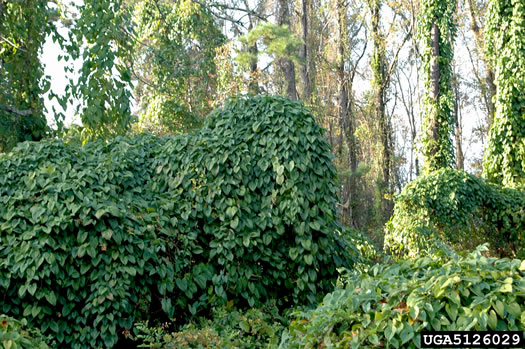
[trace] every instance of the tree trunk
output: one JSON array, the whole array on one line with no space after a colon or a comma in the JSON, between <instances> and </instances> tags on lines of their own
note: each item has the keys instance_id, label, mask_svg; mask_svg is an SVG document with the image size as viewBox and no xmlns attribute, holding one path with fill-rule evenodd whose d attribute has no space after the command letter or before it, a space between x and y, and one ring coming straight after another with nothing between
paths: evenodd
<instances>
[{"instance_id":1,"label":"tree trunk","mask_svg":"<svg viewBox=\"0 0 525 349\"><path fill-rule=\"evenodd\" d=\"M290 59L283 57L278 60L278 65L283 77L284 87L285 92L287 97L293 100L298 100L297 94L295 78L295 72L294 63ZM277 25L286 25L290 28L290 16L289 5L287 0L277 0Z\"/></svg>"},{"instance_id":2,"label":"tree trunk","mask_svg":"<svg viewBox=\"0 0 525 349\"><path fill-rule=\"evenodd\" d=\"M258 65L257 64L257 59L256 59L250 63L250 80L248 88L249 88L249 92L254 95L259 93L259 88L257 76ZM258 50L257 43L254 43L254 44L248 47L248 52L255 57L259 56L258 55Z\"/></svg>"},{"instance_id":3,"label":"tree trunk","mask_svg":"<svg viewBox=\"0 0 525 349\"><path fill-rule=\"evenodd\" d=\"M431 32L432 48L430 87L430 97L437 105L439 100L440 90L440 64L438 60L440 53L440 31L436 23L433 23ZM439 140L439 126L436 115L431 115L431 119L429 127L429 138L438 144ZM430 157L433 158L439 148L435 145L430 148ZM437 112L437 106L433 112Z\"/></svg>"},{"instance_id":4,"label":"tree trunk","mask_svg":"<svg viewBox=\"0 0 525 349\"><path fill-rule=\"evenodd\" d=\"M385 110L385 105L387 81L386 72L386 51L384 38L379 27L381 6L381 0L370 0L369 4L372 16L373 55L371 65L373 77L375 116L379 126L382 151L381 164L381 178L379 185L381 200L382 213L387 217L391 215L393 208L393 204L392 200L385 198L385 194L391 194L391 186L392 148L390 143L391 133Z\"/></svg>"},{"instance_id":5,"label":"tree trunk","mask_svg":"<svg viewBox=\"0 0 525 349\"><path fill-rule=\"evenodd\" d=\"M464 170L464 158L462 148L462 128L459 111L459 94L458 87L457 74L454 80L454 87L455 97L454 108L455 130L456 155L456 169Z\"/></svg>"},{"instance_id":6,"label":"tree trunk","mask_svg":"<svg viewBox=\"0 0 525 349\"><path fill-rule=\"evenodd\" d=\"M302 14L301 18L302 28L302 39L304 43L301 48L300 52L300 56L303 60L302 64L300 68L300 74L303 86L303 94L302 98L303 102L308 103L310 102L312 91L312 86L310 74L310 68L309 61L310 59L308 49L308 26L309 4L309 0L302 0Z\"/></svg>"},{"instance_id":7,"label":"tree trunk","mask_svg":"<svg viewBox=\"0 0 525 349\"><path fill-rule=\"evenodd\" d=\"M478 23L477 14L478 10L472 0L468 0L469 10L471 18L471 29L474 33L476 48L485 68L485 80L486 86L482 86L482 91L487 108L488 118L488 123L489 129L492 123L495 113L495 106L492 98L496 95L495 76L494 71L487 59L484 48L484 38Z\"/></svg>"},{"instance_id":8,"label":"tree trunk","mask_svg":"<svg viewBox=\"0 0 525 349\"><path fill-rule=\"evenodd\" d=\"M339 88L339 106L341 130L345 136L345 140L348 148L348 165L351 173L348 178L347 185L347 191L348 195L346 203L344 205L345 217L350 224L355 226L354 208L356 205L357 193L356 173L357 165L356 144L354 132L354 121L350 114L350 105L348 80L344 65L347 53L345 49L346 29L347 15L343 0L339 0L337 4L339 28L338 52L339 54L338 70Z\"/></svg>"}]
</instances>

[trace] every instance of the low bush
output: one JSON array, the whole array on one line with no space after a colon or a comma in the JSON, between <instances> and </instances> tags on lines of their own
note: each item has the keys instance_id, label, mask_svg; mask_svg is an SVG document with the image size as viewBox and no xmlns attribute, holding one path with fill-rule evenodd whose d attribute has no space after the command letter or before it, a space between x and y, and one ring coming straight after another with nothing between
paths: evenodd
<instances>
[{"instance_id":1,"label":"low bush","mask_svg":"<svg viewBox=\"0 0 525 349\"><path fill-rule=\"evenodd\" d=\"M135 326L130 337L137 341L139 347L152 348L234 348L245 349L277 347L282 332L287 324L285 319L279 315L279 311L276 306L269 303L260 308L254 308L244 311L227 306L220 307L213 310L209 319L202 318L197 321L187 324L176 331L168 331L168 324L150 328L147 323L139 323Z\"/></svg>"},{"instance_id":2,"label":"low bush","mask_svg":"<svg viewBox=\"0 0 525 349\"><path fill-rule=\"evenodd\" d=\"M368 348L380 347L401 348L419 348L421 330L518 330L525 331L525 261L484 257L482 252L487 250L487 246L482 246L474 252L462 257L455 254L429 257L418 257L411 261L400 261L393 264L376 265L366 273L352 273L348 276L345 289L339 289L327 295L319 307L314 310L298 313L283 336L280 346L286 348Z\"/></svg>"},{"instance_id":3,"label":"low bush","mask_svg":"<svg viewBox=\"0 0 525 349\"><path fill-rule=\"evenodd\" d=\"M465 172L451 169L443 169L420 177L406 186L396 200L393 216L386 225L385 250L393 255L414 257L422 251L427 252L439 249L443 242L458 250L472 250L475 246L486 242L490 243L492 254L502 257L525 257L525 190L521 188L505 188L489 183Z\"/></svg>"},{"instance_id":4,"label":"low bush","mask_svg":"<svg viewBox=\"0 0 525 349\"><path fill-rule=\"evenodd\" d=\"M0 343L2 348L15 349L50 349L46 342L48 339L43 337L41 333L38 329L28 328L27 326L27 322L23 319L19 321L10 317L0 314Z\"/></svg>"},{"instance_id":5,"label":"low bush","mask_svg":"<svg viewBox=\"0 0 525 349\"><path fill-rule=\"evenodd\" d=\"M182 320L208 312L210 308L232 302L237 306L257 306L269 299L276 299L280 307L318 301L318 295L332 290L337 278L337 266L351 267L359 253L346 245L337 230L335 171L329 146L310 112L299 103L278 97L235 98L209 115L202 130L195 133L162 138L148 136L120 137L110 142L94 141L83 147L55 141L21 144L9 154L0 155L0 291L5 295L0 310L7 314L26 317L29 323L56 339L59 345L76 348L89 347L111 347L118 341L118 334L130 329L133 322L147 319L149 310L158 314L161 307L167 318Z\"/></svg>"}]
</instances>

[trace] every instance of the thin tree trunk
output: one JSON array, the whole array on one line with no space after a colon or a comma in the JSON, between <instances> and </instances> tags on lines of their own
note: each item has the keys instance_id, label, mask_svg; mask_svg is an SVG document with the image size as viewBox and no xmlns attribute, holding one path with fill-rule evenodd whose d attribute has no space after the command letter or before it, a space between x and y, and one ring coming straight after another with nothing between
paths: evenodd
<instances>
[{"instance_id":1,"label":"thin tree trunk","mask_svg":"<svg viewBox=\"0 0 525 349\"><path fill-rule=\"evenodd\" d=\"M259 92L259 88L257 76L258 65L257 64L257 59L256 59L250 63L250 80L248 88L249 88L249 92L253 94L258 94ZM248 51L253 57L257 57L258 53L258 50L257 43L252 44L254 45L249 46Z\"/></svg>"},{"instance_id":2,"label":"thin tree trunk","mask_svg":"<svg viewBox=\"0 0 525 349\"><path fill-rule=\"evenodd\" d=\"M354 217L354 208L356 204L356 187L357 185L355 176L357 167L356 142L355 140L353 119L351 117L349 108L350 104L347 74L345 71L344 64L347 53L345 47L347 15L343 0L339 0L337 4L339 28L338 52L339 54L338 70L339 88L339 106L341 130L345 136L345 140L348 148L348 165L351 173L348 178L347 185L347 192L348 194L347 201L344 206L346 213L345 217L350 224L355 226Z\"/></svg>"},{"instance_id":3,"label":"thin tree trunk","mask_svg":"<svg viewBox=\"0 0 525 349\"><path fill-rule=\"evenodd\" d=\"M432 98L437 105L440 93L440 64L438 60L440 53L440 48L439 44L440 40L440 31L438 26L433 22L431 31L432 49L431 67L430 86L430 98ZM439 142L439 125L436 116L432 115L431 117L430 128L429 127L430 138L436 142ZM433 146L430 152L433 158L437 150L437 146Z\"/></svg>"},{"instance_id":4,"label":"thin tree trunk","mask_svg":"<svg viewBox=\"0 0 525 349\"><path fill-rule=\"evenodd\" d=\"M295 72L294 63L288 58L283 57L279 59L278 65L280 69L283 76L284 88L287 97L294 100L298 100L295 78ZM290 16L289 5L287 0L277 0L277 25L286 25L290 28Z\"/></svg>"},{"instance_id":5,"label":"thin tree trunk","mask_svg":"<svg viewBox=\"0 0 525 349\"><path fill-rule=\"evenodd\" d=\"M304 43L301 48L300 52L300 56L303 60L302 64L300 68L300 73L303 86L303 93L302 100L307 103L309 103L311 98L312 90L312 84L310 74L310 68L309 61L310 59L308 49L308 26L309 4L309 0L302 0L302 14L301 18L302 28L302 39Z\"/></svg>"},{"instance_id":6,"label":"thin tree trunk","mask_svg":"<svg viewBox=\"0 0 525 349\"><path fill-rule=\"evenodd\" d=\"M476 14L477 10L472 0L468 0L469 10L471 17L471 30L473 31L477 50L483 63L485 70L485 80L486 86L482 86L482 93L486 96L485 101L487 108L489 129L492 123L495 113L495 106L493 102L493 98L496 94L496 87L494 82L495 76L494 71L489 63L485 54L483 33L481 31Z\"/></svg>"},{"instance_id":7,"label":"thin tree trunk","mask_svg":"<svg viewBox=\"0 0 525 349\"><path fill-rule=\"evenodd\" d=\"M386 61L385 42L379 27L381 6L381 0L370 0L369 3L372 16L372 31L374 46L373 50L372 67L374 92L375 116L379 126L382 150L381 167L381 180L379 184L382 212L387 218L391 215L393 208L393 201L385 198L385 194L391 194L391 183L392 151L390 143L390 127L385 110L385 100L387 83L386 70Z\"/></svg>"},{"instance_id":8,"label":"thin tree trunk","mask_svg":"<svg viewBox=\"0 0 525 349\"><path fill-rule=\"evenodd\" d=\"M454 74L454 91L455 95L454 108L455 130L456 155L456 169L464 170L464 158L462 148L462 128L459 111L459 91L457 78L457 74Z\"/></svg>"}]
</instances>

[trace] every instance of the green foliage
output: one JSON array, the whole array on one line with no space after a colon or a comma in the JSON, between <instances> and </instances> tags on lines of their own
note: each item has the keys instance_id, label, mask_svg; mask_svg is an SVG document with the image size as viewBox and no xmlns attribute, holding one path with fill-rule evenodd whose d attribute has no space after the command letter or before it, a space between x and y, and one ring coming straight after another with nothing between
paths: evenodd
<instances>
[{"instance_id":1,"label":"green foliage","mask_svg":"<svg viewBox=\"0 0 525 349\"><path fill-rule=\"evenodd\" d=\"M343 238L348 242L348 246L353 249L357 249L357 254L353 251L348 251L352 254L356 256L355 258L359 263L364 264L370 264L379 261L383 257L381 252L377 248L370 240L365 234L351 227L344 227L341 232Z\"/></svg>"},{"instance_id":2,"label":"green foliage","mask_svg":"<svg viewBox=\"0 0 525 349\"><path fill-rule=\"evenodd\" d=\"M177 232L171 245L178 248L176 267L178 275L176 294L177 305L194 313L205 307L208 302L221 304L229 300L254 306L267 299L278 299L278 305L316 301L318 292L331 289L337 276L336 267L350 263L343 241L334 233L337 228L335 207L336 203L335 171L329 146L310 112L298 103L279 97L258 96L250 98L241 97L230 100L223 109L217 109L208 116L203 129L193 135L169 138L159 151L163 155L155 156L154 167L159 174L152 190L161 190L166 201L178 203L170 208L170 220Z\"/></svg>"},{"instance_id":3,"label":"green foliage","mask_svg":"<svg viewBox=\"0 0 525 349\"><path fill-rule=\"evenodd\" d=\"M153 293L169 317L178 321L230 301L240 306L261 304L268 299L277 299L278 306L317 301L317 295L331 290L337 278L337 266L350 267L354 261L344 241L337 235L335 171L329 146L310 112L298 103L279 97L251 97L238 97L210 114L203 129L197 133L163 138L147 136L120 137L109 143L94 141L83 147L67 146L58 141L22 144L10 154L0 156L0 288L7 298L0 310L14 316L22 316L64 345L75 347L113 346L121 329L126 329L146 311Z\"/></svg>"},{"instance_id":4,"label":"green foliage","mask_svg":"<svg viewBox=\"0 0 525 349\"><path fill-rule=\"evenodd\" d=\"M27 328L27 321L23 319L19 321L7 316L0 314L0 342L3 348L18 349L48 349L49 347L46 343L47 338L44 338L38 329Z\"/></svg>"},{"instance_id":5,"label":"green foliage","mask_svg":"<svg viewBox=\"0 0 525 349\"><path fill-rule=\"evenodd\" d=\"M223 44L225 39L219 28L206 8L191 0L179 0L175 1L139 1L135 9L134 18L136 25L137 39L134 50L134 72L139 79L135 91L140 108L139 123L135 126L140 130L151 131L156 134L168 134L184 132L200 127L206 115L210 112L217 87L217 71L215 61L215 49Z\"/></svg>"},{"instance_id":6,"label":"green foliage","mask_svg":"<svg viewBox=\"0 0 525 349\"><path fill-rule=\"evenodd\" d=\"M402 348L420 348L420 333L424 330L450 331L455 330L514 330L525 331L525 261L484 257L482 253L486 248L479 248L474 252L462 258L454 254L440 257L419 257L412 261L401 261L394 264L375 265L368 273L350 275L345 289L339 289L327 295L315 310L300 313L282 336L281 348L374 348L379 347Z\"/></svg>"},{"instance_id":7,"label":"green foliage","mask_svg":"<svg viewBox=\"0 0 525 349\"><path fill-rule=\"evenodd\" d=\"M525 190L505 188L487 182L465 172L451 169L443 169L420 177L406 186L397 198L393 216L386 226L385 249L395 255L406 255L413 257L422 253L426 254L442 247L442 241L457 249L471 249L481 242L490 242L493 253L502 256L515 256L524 257L525 237Z\"/></svg>"},{"instance_id":8,"label":"green foliage","mask_svg":"<svg viewBox=\"0 0 525 349\"><path fill-rule=\"evenodd\" d=\"M80 115L85 131L84 138L105 137L123 133L129 128L131 112L130 106L131 90L131 78L129 68L132 43L129 36L132 32L129 16L122 4L122 0L89 0L76 7L80 14L71 29L69 41L65 46L73 59L82 58L82 67L77 81L70 81L71 89L67 88L65 98L74 97L80 101L77 111Z\"/></svg>"},{"instance_id":9,"label":"green foliage","mask_svg":"<svg viewBox=\"0 0 525 349\"><path fill-rule=\"evenodd\" d=\"M301 39L297 38L286 24L281 26L267 22L262 24L259 24L247 34L239 39L240 41L246 45L250 46L255 44L256 42L261 41L264 46L258 54L265 53L275 58L289 58L296 64L300 63L300 58L298 54L300 46L304 44ZM237 60L241 65L248 66L252 62L257 61L258 57L248 52L239 52Z\"/></svg>"},{"instance_id":10,"label":"green foliage","mask_svg":"<svg viewBox=\"0 0 525 349\"><path fill-rule=\"evenodd\" d=\"M38 140L44 137L47 131L42 94L48 91L50 84L49 77L44 76L42 65L39 60L38 56L44 42L46 34L51 33L50 22L51 11L46 1L10 1L0 3L0 146L0 152L8 151L19 142L30 140Z\"/></svg>"},{"instance_id":11,"label":"green foliage","mask_svg":"<svg viewBox=\"0 0 525 349\"><path fill-rule=\"evenodd\" d=\"M119 139L108 145L101 142L94 142L83 148L68 147L58 141L35 143L21 143L11 154L0 156L0 290L5 296L0 311L16 317L26 317L29 323L51 336L62 346L75 348L112 347L117 341L117 328L128 328L147 308L151 293L157 295L173 289L173 266L161 257L167 246L163 237L167 232L158 228L154 193L147 191L146 186L152 175L150 153L160 145L154 138L145 137L130 139Z\"/></svg>"},{"instance_id":12,"label":"green foliage","mask_svg":"<svg viewBox=\"0 0 525 349\"><path fill-rule=\"evenodd\" d=\"M496 112L494 122L489 133L489 141L484 159L484 175L491 181L512 186L525 184L525 4L519 0L494 0L489 3L486 34L487 38L488 54L495 70L497 93L495 98Z\"/></svg>"},{"instance_id":13,"label":"green foliage","mask_svg":"<svg viewBox=\"0 0 525 349\"><path fill-rule=\"evenodd\" d=\"M451 137L453 130L454 121L453 110L455 97L451 82L452 74L453 44L457 29L454 20L456 9L456 0L421 0L418 18L418 35L423 44L422 59L424 75L425 93L423 100L425 108L422 130L422 152L425 157L425 167L428 172L440 168L450 167L454 159L454 151ZM437 100L431 97L430 91L431 87L431 67L435 58L439 64L439 94ZM432 27L434 23L439 29L439 57L433 57L432 42ZM433 133L437 127L437 133Z\"/></svg>"},{"instance_id":14,"label":"green foliage","mask_svg":"<svg viewBox=\"0 0 525 349\"><path fill-rule=\"evenodd\" d=\"M177 331L168 331L165 324L158 327L149 328L147 323L139 323L134 326L132 338L142 343L139 347L156 348L246 348L246 349L276 347L285 324L286 319L281 317L275 305L267 304L261 308L254 308L244 311L229 307L222 307L214 309L209 319L201 318L198 324L193 323L187 324Z\"/></svg>"}]
</instances>

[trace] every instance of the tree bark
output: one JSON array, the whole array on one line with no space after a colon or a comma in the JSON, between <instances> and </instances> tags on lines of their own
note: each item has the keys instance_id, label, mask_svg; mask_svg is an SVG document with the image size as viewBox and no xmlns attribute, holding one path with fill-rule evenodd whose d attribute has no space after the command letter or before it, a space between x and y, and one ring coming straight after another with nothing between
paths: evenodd
<instances>
[{"instance_id":1,"label":"tree bark","mask_svg":"<svg viewBox=\"0 0 525 349\"><path fill-rule=\"evenodd\" d=\"M278 65L283 76L284 88L287 97L293 100L298 100L297 93L295 77L295 70L294 63L288 58L283 57L278 60ZM286 25L290 28L290 16L289 5L287 0L277 0L277 24L281 26L282 25Z\"/></svg>"},{"instance_id":2,"label":"tree bark","mask_svg":"<svg viewBox=\"0 0 525 349\"><path fill-rule=\"evenodd\" d=\"M392 200L385 198L385 194L391 194L391 179L392 157L390 124L385 111L386 88L388 83L386 73L386 51L384 39L379 26L381 6L380 0L370 0L369 4L372 16L373 53L372 64L373 83L374 91L375 117L378 123L382 150L381 165L381 174L382 178L379 182L382 212L386 217L390 217L393 209L393 204Z\"/></svg>"},{"instance_id":3,"label":"tree bark","mask_svg":"<svg viewBox=\"0 0 525 349\"><path fill-rule=\"evenodd\" d=\"M341 131L345 136L345 141L348 148L348 165L351 173L348 178L347 185L347 200L343 206L343 214L347 221L351 225L356 226L354 214L354 207L356 206L357 192L357 183L356 179L357 159L354 121L351 115L351 105L349 95L349 90L347 74L345 71L345 60L347 53L345 48L347 15L346 14L346 8L344 5L344 0L339 0L337 3L339 31L338 50L339 55L338 60L339 98L339 108Z\"/></svg>"},{"instance_id":4,"label":"tree bark","mask_svg":"<svg viewBox=\"0 0 525 349\"><path fill-rule=\"evenodd\" d=\"M454 107L455 134L456 154L456 169L464 170L464 159L462 147L462 128L459 111L459 91L457 78L457 74L454 72L454 92L455 96Z\"/></svg>"},{"instance_id":5,"label":"tree bark","mask_svg":"<svg viewBox=\"0 0 525 349\"><path fill-rule=\"evenodd\" d=\"M492 98L496 95L495 76L494 71L487 59L484 48L484 41L483 34L478 23L477 14L478 10L472 0L468 0L469 11L471 18L471 29L474 33L476 48L485 68L485 87L480 80L482 87L482 91L487 108L488 118L488 125L490 129L495 113L495 106Z\"/></svg>"},{"instance_id":6,"label":"tree bark","mask_svg":"<svg viewBox=\"0 0 525 349\"><path fill-rule=\"evenodd\" d=\"M303 86L303 93L302 100L307 103L309 103L311 98L312 90L312 83L311 81L309 59L310 61L308 46L308 26L309 4L309 0L302 0L302 12L301 16L302 32L302 39L304 43L301 48L300 52L300 56L303 60L302 64L300 68L300 74Z\"/></svg>"},{"instance_id":7,"label":"tree bark","mask_svg":"<svg viewBox=\"0 0 525 349\"><path fill-rule=\"evenodd\" d=\"M432 49L430 85L430 98L432 98L436 104L438 103L440 94L440 65L438 59L440 55L440 31L438 26L433 22L431 31ZM432 115L429 127L430 139L434 140L435 143L439 142L439 125L436 116ZM437 150L437 146L433 146L430 151L431 155L431 158L433 158Z\"/></svg>"}]
</instances>

